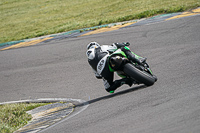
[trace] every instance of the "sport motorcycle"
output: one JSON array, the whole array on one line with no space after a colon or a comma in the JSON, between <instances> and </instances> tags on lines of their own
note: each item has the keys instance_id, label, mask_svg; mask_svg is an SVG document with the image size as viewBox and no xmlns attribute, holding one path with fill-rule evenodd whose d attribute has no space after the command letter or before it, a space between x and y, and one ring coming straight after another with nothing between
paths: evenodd
<instances>
[{"instance_id":1,"label":"sport motorcycle","mask_svg":"<svg viewBox=\"0 0 200 133\"><path fill-rule=\"evenodd\" d=\"M140 84L145 84L146 86L150 86L154 84L157 80L157 78L152 72L152 71L149 66L146 62L143 64L134 63L134 62L127 58L126 54L120 49L117 49L117 50L110 54L107 58L108 64L109 64L109 68L111 72L116 72L120 77L125 78L130 78L135 82L133 83Z\"/></svg>"}]
</instances>

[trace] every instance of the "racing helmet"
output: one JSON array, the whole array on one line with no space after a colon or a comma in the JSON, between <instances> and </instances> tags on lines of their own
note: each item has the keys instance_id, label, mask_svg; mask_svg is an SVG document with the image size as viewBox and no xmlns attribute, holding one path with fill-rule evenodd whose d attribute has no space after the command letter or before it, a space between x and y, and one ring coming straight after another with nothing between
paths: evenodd
<instances>
[{"instance_id":1,"label":"racing helmet","mask_svg":"<svg viewBox=\"0 0 200 133\"><path fill-rule=\"evenodd\" d=\"M97 48L101 46L96 42L92 42L88 44L87 47L88 50L93 48Z\"/></svg>"}]
</instances>

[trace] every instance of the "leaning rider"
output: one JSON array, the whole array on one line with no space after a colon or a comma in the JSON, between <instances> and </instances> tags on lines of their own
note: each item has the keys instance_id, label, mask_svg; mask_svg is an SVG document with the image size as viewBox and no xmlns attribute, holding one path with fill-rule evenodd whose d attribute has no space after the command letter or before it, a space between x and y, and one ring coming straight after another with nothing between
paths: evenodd
<instances>
[{"instance_id":1,"label":"leaning rider","mask_svg":"<svg viewBox=\"0 0 200 133\"><path fill-rule=\"evenodd\" d=\"M111 45L104 45L100 46L97 42L92 42L88 44L87 49L86 56L87 54L89 65L93 68L96 78L101 79L103 79L104 85L105 88L107 92L112 93L119 87L124 84L128 84L131 87L134 82L133 80L129 78L125 78L118 80L113 81L114 76L114 72L112 72L109 70L109 66L107 61L104 63L103 63L99 61L103 58L107 58L109 54L117 50L118 49L120 49L128 56L126 57L136 63L140 64L144 64L146 62L146 58L141 57L137 55L130 51L128 47L125 47L130 45L131 44L127 42L125 43L114 43ZM100 67L101 71L97 71L98 68L96 67Z\"/></svg>"}]
</instances>

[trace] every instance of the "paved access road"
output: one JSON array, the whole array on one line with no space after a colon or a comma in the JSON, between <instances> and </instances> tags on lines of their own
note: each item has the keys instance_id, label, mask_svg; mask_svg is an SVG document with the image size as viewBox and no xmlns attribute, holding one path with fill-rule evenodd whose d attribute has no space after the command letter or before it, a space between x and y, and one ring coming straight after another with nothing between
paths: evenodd
<instances>
[{"instance_id":1,"label":"paved access road","mask_svg":"<svg viewBox=\"0 0 200 133\"><path fill-rule=\"evenodd\" d=\"M54 40L44 44L40 44L23 48L0 51L0 102L10 101L23 99L36 98L67 98L82 99L90 103L86 110L75 116L49 129L44 131L49 133L62 132L78 133L89 132L103 133L107 132L112 133L169 133L173 132L178 133L199 133L200 129L200 71L199 67L200 63L200 16L196 15L157 23L152 23L148 25L140 25L103 33L75 38L71 38L60 40ZM149 58L147 60L153 71L158 77L156 84L150 87L136 86L129 87L125 85L117 90L115 94L109 94L104 90L102 81L95 79L94 75L87 62L85 54L87 44L91 41L96 41L102 44L110 44L114 42L122 42L129 41L131 44L130 48L137 54Z\"/></svg>"}]
</instances>

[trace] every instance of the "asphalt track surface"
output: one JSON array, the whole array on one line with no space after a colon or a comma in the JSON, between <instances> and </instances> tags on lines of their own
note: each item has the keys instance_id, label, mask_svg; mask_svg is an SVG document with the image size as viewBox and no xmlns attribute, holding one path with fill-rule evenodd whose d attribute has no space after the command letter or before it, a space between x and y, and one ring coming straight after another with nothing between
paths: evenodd
<instances>
[{"instance_id":1,"label":"asphalt track surface","mask_svg":"<svg viewBox=\"0 0 200 133\"><path fill-rule=\"evenodd\" d=\"M68 98L81 99L88 101L89 105L86 110L44 131L50 133L56 133L64 132L77 133L90 132L103 133L107 132L112 133L188 133L200 133L200 71L199 67L200 63L200 15L196 15L172 20L125 28L114 31L107 32L94 35L50 41L50 42L23 48L0 51L0 102L11 101L33 98ZM125 85L120 88L113 94L107 93L104 89L102 81L95 78L89 65L85 54L86 50L86 45L91 41L96 41L102 44L110 44L114 42L122 42L129 41L131 44L130 48L137 54L148 58L147 61L151 67L154 73L158 77L158 81L151 87L146 87L142 85L134 85L131 88Z\"/></svg>"}]
</instances>

